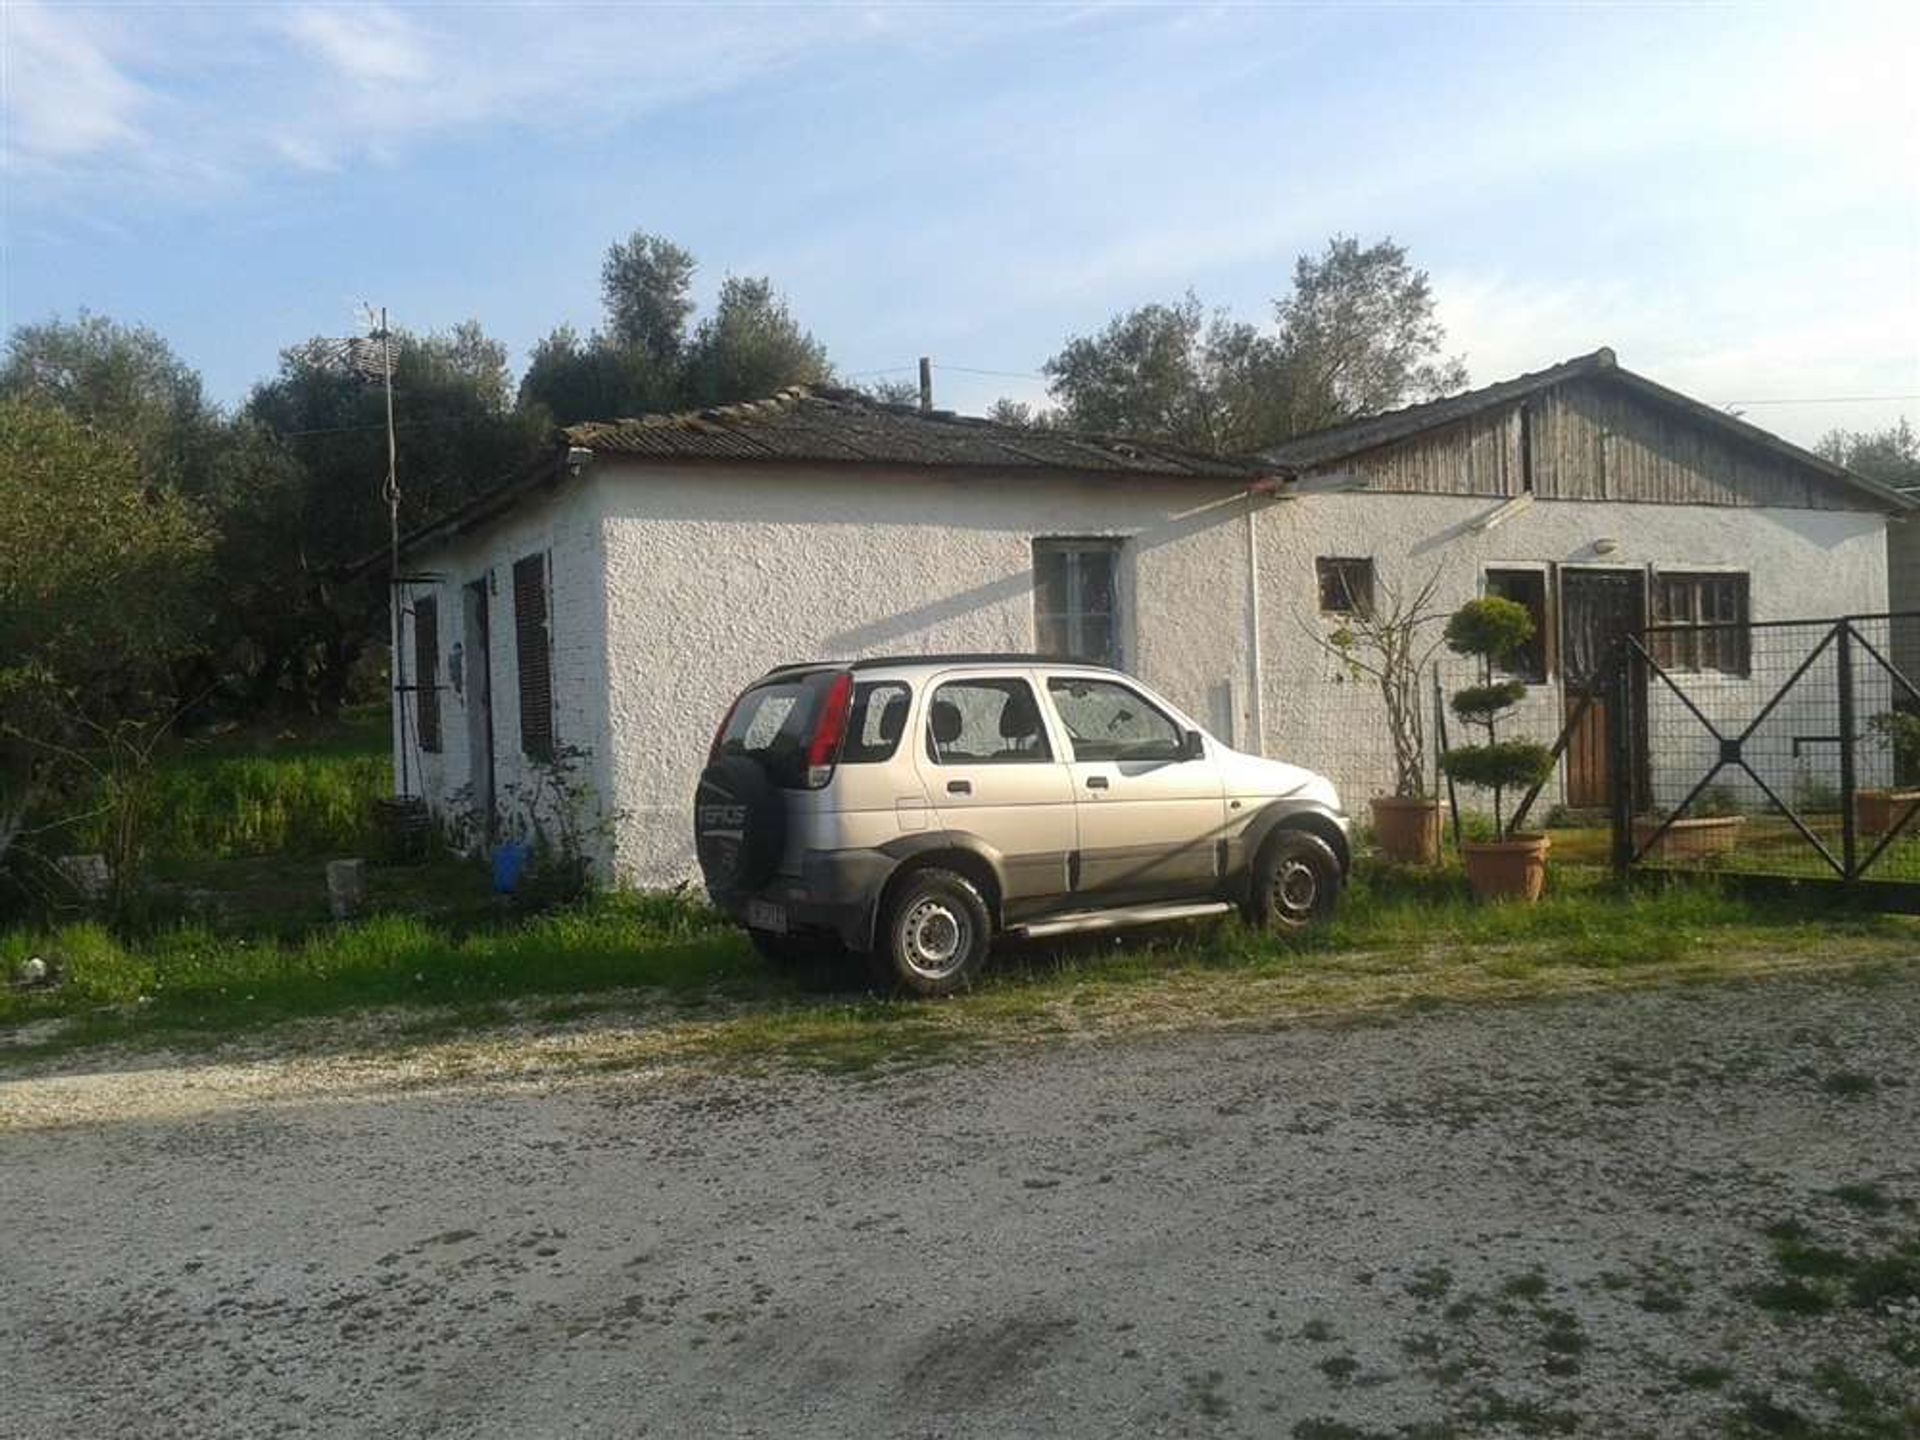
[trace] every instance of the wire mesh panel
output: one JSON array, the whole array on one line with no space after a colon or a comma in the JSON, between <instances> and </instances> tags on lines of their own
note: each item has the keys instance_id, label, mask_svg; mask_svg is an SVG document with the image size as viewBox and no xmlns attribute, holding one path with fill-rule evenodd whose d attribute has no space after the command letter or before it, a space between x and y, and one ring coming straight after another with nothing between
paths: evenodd
<instances>
[{"instance_id":1,"label":"wire mesh panel","mask_svg":"<svg viewBox=\"0 0 1920 1440\"><path fill-rule=\"evenodd\" d=\"M1893 663L1893 640L1915 617L1882 615L1834 620L1748 624L1729 622L1650 627L1626 643L1614 678L1613 701L1636 716L1630 745L1623 743L1624 776L1616 776L1616 853L1643 867L1711 869L1787 877L1920 881L1920 791L1901 788L1920 781L1920 689ZM1718 598L1703 592L1693 612L1712 615Z\"/></svg>"}]
</instances>

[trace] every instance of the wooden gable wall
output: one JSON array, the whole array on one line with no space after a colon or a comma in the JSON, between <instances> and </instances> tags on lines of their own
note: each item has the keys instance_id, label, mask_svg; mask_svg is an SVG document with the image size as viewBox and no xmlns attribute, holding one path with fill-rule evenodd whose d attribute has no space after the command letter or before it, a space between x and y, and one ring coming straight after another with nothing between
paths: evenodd
<instances>
[{"instance_id":1,"label":"wooden gable wall","mask_svg":"<svg viewBox=\"0 0 1920 1440\"><path fill-rule=\"evenodd\" d=\"M1556 387L1539 396L1529 422L1533 451L1533 484L1539 498L1622 500L1655 503L1822 509L1876 510L1882 508L1869 496L1827 476L1652 401L1621 385L1584 379Z\"/></svg>"},{"instance_id":2,"label":"wooden gable wall","mask_svg":"<svg viewBox=\"0 0 1920 1440\"><path fill-rule=\"evenodd\" d=\"M1604 379L1571 381L1504 409L1479 415L1326 467L1360 476L1374 492L1508 497L1522 493L1528 480L1521 447L1530 450L1532 490L1540 499L1601 500L1647 503L1876 511L1885 507L1838 481Z\"/></svg>"},{"instance_id":3,"label":"wooden gable wall","mask_svg":"<svg viewBox=\"0 0 1920 1440\"><path fill-rule=\"evenodd\" d=\"M1507 496L1523 489L1520 441L1522 431L1517 407L1476 416L1340 462L1328 468L1361 476L1372 491L1480 496Z\"/></svg>"}]
</instances>

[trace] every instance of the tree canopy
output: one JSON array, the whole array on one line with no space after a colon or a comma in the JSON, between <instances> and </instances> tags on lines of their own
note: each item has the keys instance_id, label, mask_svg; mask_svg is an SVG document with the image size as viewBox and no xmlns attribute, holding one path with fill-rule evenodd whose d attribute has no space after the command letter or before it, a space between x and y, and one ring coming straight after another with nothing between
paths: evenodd
<instances>
[{"instance_id":1,"label":"tree canopy","mask_svg":"<svg viewBox=\"0 0 1920 1440\"><path fill-rule=\"evenodd\" d=\"M1386 238L1364 249L1351 237L1335 236L1319 257L1302 256L1296 262L1292 292L1274 302L1278 346L1284 363L1288 432L1297 434L1464 389L1469 381L1463 360L1443 356L1445 331L1436 315L1428 274L1411 266L1405 249Z\"/></svg>"},{"instance_id":2,"label":"tree canopy","mask_svg":"<svg viewBox=\"0 0 1920 1440\"><path fill-rule=\"evenodd\" d=\"M389 527L381 490L386 472L385 404L382 390L339 362L337 346L316 340L284 351L277 374L257 386L239 415L217 501L223 524L223 631L239 644L226 673L243 677L254 704L282 693L325 710L344 699L352 669L373 633L382 598L345 576L348 566L382 549ZM402 399L396 434L402 529L423 525L526 468L546 446L545 418L511 406L505 348L469 321L443 334L394 333L394 387Z\"/></svg>"},{"instance_id":3,"label":"tree canopy","mask_svg":"<svg viewBox=\"0 0 1920 1440\"><path fill-rule=\"evenodd\" d=\"M602 269L604 327L583 338L572 326L560 325L535 347L518 393L523 406L540 406L560 425L760 398L791 385L824 382L833 374L825 348L799 324L768 278L728 276L721 284L714 309L689 335L687 327L696 310L691 291L698 264L689 252L657 235L639 230L609 248Z\"/></svg>"},{"instance_id":4,"label":"tree canopy","mask_svg":"<svg viewBox=\"0 0 1920 1440\"><path fill-rule=\"evenodd\" d=\"M1894 425L1878 431L1863 432L1833 429L1817 443L1816 452L1868 479L1896 488L1920 487L1920 438L1904 417Z\"/></svg>"},{"instance_id":5,"label":"tree canopy","mask_svg":"<svg viewBox=\"0 0 1920 1440\"><path fill-rule=\"evenodd\" d=\"M637 230L631 236L610 246L602 268L602 290L610 338L618 345L639 351L657 366L668 366L678 359L684 343L687 322L695 308L690 291L697 266L693 255L667 239Z\"/></svg>"},{"instance_id":6,"label":"tree canopy","mask_svg":"<svg viewBox=\"0 0 1920 1440\"><path fill-rule=\"evenodd\" d=\"M11 396L0 400L0 465L7 523L0 526L0 856L4 856L48 772L57 769L66 749L82 741L78 728L156 714L170 699L170 664L204 634L204 566L212 545L207 527L188 500L145 477L135 447L45 402Z\"/></svg>"},{"instance_id":7,"label":"tree canopy","mask_svg":"<svg viewBox=\"0 0 1920 1440\"><path fill-rule=\"evenodd\" d=\"M56 319L20 327L10 337L4 362L0 364L0 396L31 399L130 443L146 478L155 483L191 486L219 445L220 416L204 395L200 378L151 328L127 326L84 311L73 322Z\"/></svg>"},{"instance_id":8,"label":"tree canopy","mask_svg":"<svg viewBox=\"0 0 1920 1440\"><path fill-rule=\"evenodd\" d=\"M1334 237L1322 254L1297 259L1290 292L1274 300L1271 330L1205 310L1191 291L1177 303L1150 303L1118 315L1093 336L1073 337L1042 367L1061 422L1074 428L1125 433L1218 451L1251 451L1321 427L1465 388L1467 377L1463 361L1443 357L1444 330L1437 318L1429 280L1389 238L1365 248L1349 237Z\"/></svg>"}]
</instances>

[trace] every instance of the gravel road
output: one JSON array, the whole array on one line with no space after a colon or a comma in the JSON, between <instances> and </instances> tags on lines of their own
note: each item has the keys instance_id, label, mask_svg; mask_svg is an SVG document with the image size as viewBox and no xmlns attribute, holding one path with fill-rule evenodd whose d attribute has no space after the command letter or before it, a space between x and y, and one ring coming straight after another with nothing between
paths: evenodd
<instances>
[{"instance_id":1,"label":"gravel road","mask_svg":"<svg viewBox=\"0 0 1920 1440\"><path fill-rule=\"evenodd\" d=\"M1213 1435L1719 1434L1779 1412L1829 1419L1844 1405L1899 1426L1920 1374L1920 1303L1837 1300L1830 1313L1794 1315L1755 1298L1783 1279L1770 1224L1860 1258L1920 1237L1919 972L1878 981L1789 981L1404 1015L1392 1021L1022 1049L882 1078L621 1075L534 1089L341 1096L0 1135L0 1433L8 1436ZM44 1078L0 1084L0 1107L33 1105ZM1841 1394L1823 1362L1844 1364L1857 1389Z\"/></svg>"}]
</instances>

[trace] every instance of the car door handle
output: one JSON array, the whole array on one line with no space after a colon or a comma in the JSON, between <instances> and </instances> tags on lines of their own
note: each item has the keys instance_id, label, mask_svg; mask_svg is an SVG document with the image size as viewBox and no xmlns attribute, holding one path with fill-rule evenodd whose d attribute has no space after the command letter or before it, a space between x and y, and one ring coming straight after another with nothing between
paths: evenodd
<instances>
[{"instance_id":1,"label":"car door handle","mask_svg":"<svg viewBox=\"0 0 1920 1440\"><path fill-rule=\"evenodd\" d=\"M946 788L949 794L972 794L972 787L970 781L961 779L948 781Z\"/></svg>"},{"instance_id":2,"label":"car door handle","mask_svg":"<svg viewBox=\"0 0 1920 1440\"><path fill-rule=\"evenodd\" d=\"M1109 781L1107 777L1102 775L1093 775L1086 778L1086 786L1090 789L1109 789Z\"/></svg>"}]
</instances>

